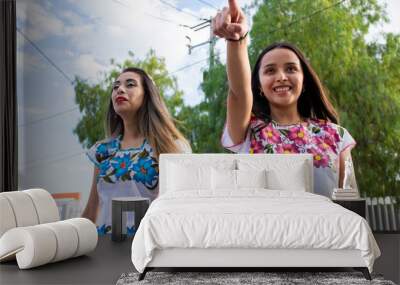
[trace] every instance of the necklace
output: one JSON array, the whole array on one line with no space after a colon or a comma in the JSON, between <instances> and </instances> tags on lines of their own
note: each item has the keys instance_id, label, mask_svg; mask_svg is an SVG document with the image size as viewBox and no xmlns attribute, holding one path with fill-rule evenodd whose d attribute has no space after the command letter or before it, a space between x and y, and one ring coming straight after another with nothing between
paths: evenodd
<instances>
[{"instance_id":1,"label":"necklace","mask_svg":"<svg viewBox=\"0 0 400 285\"><path fill-rule=\"evenodd\" d=\"M284 124L282 124L274 120L271 120L272 124L279 127L289 127L299 125L303 125L301 124L305 121L302 119L300 119L300 120L294 123Z\"/></svg>"}]
</instances>

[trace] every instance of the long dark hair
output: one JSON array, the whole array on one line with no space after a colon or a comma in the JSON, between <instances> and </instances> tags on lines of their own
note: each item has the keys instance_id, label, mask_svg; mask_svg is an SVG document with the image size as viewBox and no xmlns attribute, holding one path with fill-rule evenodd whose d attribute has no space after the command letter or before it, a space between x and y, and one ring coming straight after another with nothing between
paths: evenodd
<instances>
[{"instance_id":1,"label":"long dark hair","mask_svg":"<svg viewBox=\"0 0 400 285\"><path fill-rule=\"evenodd\" d=\"M297 108L301 117L306 118L324 119L334 123L338 123L338 115L335 109L329 100L327 93L322 84L318 76L301 51L291 43L279 42L267 46L260 54L252 71L252 87L253 101L252 112L256 117L267 121L271 121L269 101L260 91L261 88L259 76L259 72L261 61L265 54L274 49L279 48L283 48L291 50L296 54L300 61L304 76L303 86L305 87L297 102Z\"/></svg>"},{"instance_id":2,"label":"long dark hair","mask_svg":"<svg viewBox=\"0 0 400 285\"><path fill-rule=\"evenodd\" d=\"M123 70L120 74L127 72L133 72L137 74L141 77L142 84L144 91L144 98L141 107L138 109L137 114L138 121L137 121L139 133L146 138L155 151L155 155L157 156L162 153L173 153L182 152L181 148L181 144L177 145L177 140L186 145L189 146L188 142L176 127L172 118L164 102L159 93L158 89L153 81L144 70L134 67L130 67ZM106 131L107 137L115 137L124 134L124 126L122 118L115 112L112 102L111 95L106 118Z\"/></svg>"}]
</instances>

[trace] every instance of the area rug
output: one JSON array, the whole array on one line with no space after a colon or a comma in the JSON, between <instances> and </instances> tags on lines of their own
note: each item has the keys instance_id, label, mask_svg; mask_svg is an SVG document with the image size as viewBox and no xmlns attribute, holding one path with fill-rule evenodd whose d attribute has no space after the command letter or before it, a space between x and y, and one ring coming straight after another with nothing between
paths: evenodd
<instances>
[{"instance_id":1,"label":"area rug","mask_svg":"<svg viewBox=\"0 0 400 285\"><path fill-rule=\"evenodd\" d=\"M234 285L258 284L277 285L317 284L332 285L354 285L363 284L396 285L394 282L386 280L380 275L372 275L373 281L366 280L361 272L156 272L152 271L147 273L144 280L138 281L139 273L128 273L122 274L116 284L118 285L151 284L164 285L162 284L179 285L193 284Z\"/></svg>"}]
</instances>

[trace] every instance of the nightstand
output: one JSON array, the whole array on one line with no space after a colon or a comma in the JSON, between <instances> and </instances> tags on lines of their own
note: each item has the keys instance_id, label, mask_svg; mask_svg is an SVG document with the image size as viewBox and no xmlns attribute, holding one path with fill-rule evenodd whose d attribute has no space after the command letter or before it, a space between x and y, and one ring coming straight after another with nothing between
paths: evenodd
<instances>
[{"instance_id":1,"label":"nightstand","mask_svg":"<svg viewBox=\"0 0 400 285\"><path fill-rule=\"evenodd\" d=\"M356 213L365 219L366 217L366 200L361 198L357 198L359 199L345 200L334 200L332 199L333 202L338 204L347 209L352 211Z\"/></svg>"},{"instance_id":2,"label":"nightstand","mask_svg":"<svg viewBox=\"0 0 400 285\"><path fill-rule=\"evenodd\" d=\"M126 229L126 212L135 212L135 231L138 229L139 225L147 210L150 204L150 200L148 198L138 197L119 197L112 199L112 232L111 237L112 241L121 241L125 240L127 236Z\"/></svg>"}]
</instances>

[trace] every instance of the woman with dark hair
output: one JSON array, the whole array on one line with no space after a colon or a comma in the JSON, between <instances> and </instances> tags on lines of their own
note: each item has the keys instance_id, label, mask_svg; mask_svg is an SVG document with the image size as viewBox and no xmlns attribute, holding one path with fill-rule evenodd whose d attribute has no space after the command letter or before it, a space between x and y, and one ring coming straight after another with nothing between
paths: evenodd
<instances>
[{"instance_id":1,"label":"woman with dark hair","mask_svg":"<svg viewBox=\"0 0 400 285\"><path fill-rule=\"evenodd\" d=\"M356 143L346 129L338 125L338 116L327 95L317 75L300 50L290 43L275 43L265 48L259 56L251 73L247 50L247 35L248 31L245 16L235 0L229 0L229 8L225 7L213 20L213 30L214 34L227 40L227 71L229 83L229 92L227 102L227 116L225 128L221 141L224 147L234 152L245 153L309 153L313 155L314 161L314 192L323 195L330 197L333 189L342 186L344 174L344 161L351 158L350 150Z\"/></svg>"},{"instance_id":2,"label":"woman with dark hair","mask_svg":"<svg viewBox=\"0 0 400 285\"><path fill-rule=\"evenodd\" d=\"M161 153L168 153L191 152L190 145L175 126L172 118L153 81L142 69L132 67L123 70L113 84L106 120L106 139L95 144L87 153L88 157L95 165L92 185L88 203L82 215L97 224L99 234L111 233L111 198L127 196L144 197L154 200L158 194L158 158ZM133 216L128 214L128 234L133 233Z\"/></svg>"}]
</instances>

